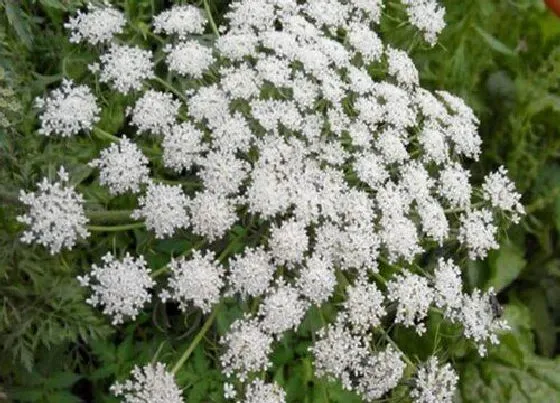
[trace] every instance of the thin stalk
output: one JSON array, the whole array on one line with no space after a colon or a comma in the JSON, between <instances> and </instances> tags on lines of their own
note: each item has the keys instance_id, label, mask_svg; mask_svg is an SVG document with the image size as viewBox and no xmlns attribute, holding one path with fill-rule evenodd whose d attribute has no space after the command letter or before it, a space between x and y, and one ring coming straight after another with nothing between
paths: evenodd
<instances>
[{"instance_id":1,"label":"thin stalk","mask_svg":"<svg viewBox=\"0 0 560 403\"><path fill-rule=\"evenodd\" d=\"M106 131L97 127L94 127L93 131L96 135L99 138L103 140L118 141L120 141L120 138L116 136L112 135Z\"/></svg>"},{"instance_id":2,"label":"thin stalk","mask_svg":"<svg viewBox=\"0 0 560 403\"><path fill-rule=\"evenodd\" d=\"M219 33L217 26L214 21L213 18L209 5L208 0L203 0L204 8L206 12L210 25L214 34L218 37L220 36Z\"/></svg>"},{"instance_id":3,"label":"thin stalk","mask_svg":"<svg viewBox=\"0 0 560 403\"><path fill-rule=\"evenodd\" d=\"M126 231L128 230L144 228L145 226L144 222L136 222L138 223L133 223L125 224L114 226L87 226L87 230L94 232L113 232Z\"/></svg>"},{"instance_id":4,"label":"thin stalk","mask_svg":"<svg viewBox=\"0 0 560 403\"><path fill-rule=\"evenodd\" d=\"M218 312L218 307L215 308L201 328L200 330L173 368L170 372L174 375L182 366L190 356L210 328Z\"/></svg>"},{"instance_id":5,"label":"thin stalk","mask_svg":"<svg viewBox=\"0 0 560 403\"><path fill-rule=\"evenodd\" d=\"M156 81L165 87L170 91L172 92L184 102L187 103L188 101L186 97L178 90L171 85L171 84L157 76L152 79Z\"/></svg>"},{"instance_id":6,"label":"thin stalk","mask_svg":"<svg viewBox=\"0 0 560 403\"><path fill-rule=\"evenodd\" d=\"M396 350L401 352L404 360L406 363L414 367L415 365L407 356L406 354L401 351L399 347L392 339L384 329L380 328L379 331L383 334L385 338Z\"/></svg>"},{"instance_id":7,"label":"thin stalk","mask_svg":"<svg viewBox=\"0 0 560 403\"><path fill-rule=\"evenodd\" d=\"M102 223L119 223L129 219L132 212L131 210L111 210L107 211L103 210L93 210L87 211L87 209L85 213L91 222Z\"/></svg>"}]
</instances>

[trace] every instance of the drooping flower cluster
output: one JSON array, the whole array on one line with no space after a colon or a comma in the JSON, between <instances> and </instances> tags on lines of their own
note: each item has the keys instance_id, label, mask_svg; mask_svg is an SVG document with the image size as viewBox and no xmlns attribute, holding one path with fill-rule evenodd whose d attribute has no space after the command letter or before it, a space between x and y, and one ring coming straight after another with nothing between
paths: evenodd
<instances>
[{"instance_id":1,"label":"drooping flower cluster","mask_svg":"<svg viewBox=\"0 0 560 403\"><path fill-rule=\"evenodd\" d=\"M92 265L90 274L77 277L82 286L91 288L93 293L86 301L90 306L103 306L103 312L112 317L112 324L118 324L130 319L134 320L145 304L150 302L151 298L149 291L155 284L154 280L150 277L150 271L143 256L134 259L128 252L122 261L117 260L110 252L101 259L105 262L103 266Z\"/></svg>"},{"instance_id":2,"label":"drooping flower cluster","mask_svg":"<svg viewBox=\"0 0 560 403\"><path fill-rule=\"evenodd\" d=\"M141 368L136 366L131 373L134 380L129 379L122 383L117 382L111 386L111 390L116 397L122 397L124 403L138 403L142 402L157 403L183 403L182 392L175 382L173 374L167 371L165 364L158 362L154 364L149 364Z\"/></svg>"},{"instance_id":3,"label":"drooping flower cluster","mask_svg":"<svg viewBox=\"0 0 560 403\"><path fill-rule=\"evenodd\" d=\"M79 239L84 239L90 236L86 226L88 219L85 214L83 205L84 201L82 195L76 192L73 186L68 185L69 177L63 166L58 172L60 182L51 182L45 177L38 185L38 191L33 193L21 191L19 199L29 208L29 212L17 217L18 221L29 226L29 229L23 232L22 241L26 243L36 242L49 249L51 254L59 253L63 248L71 249Z\"/></svg>"},{"instance_id":4,"label":"drooping flower cluster","mask_svg":"<svg viewBox=\"0 0 560 403\"><path fill-rule=\"evenodd\" d=\"M248 382L242 398L231 383L224 384L224 397L248 402L282 402L287 398L279 386L254 377L272 366L269 355L284 333L298 329L310 307L320 310L323 303L342 297L334 323L326 323L309 349L314 358L315 375L338 381L368 402L383 397L400 384L410 362L385 331L385 326L409 326L420 336L425 335L429 311L440 312L446 320L462 325L465 338L472 340L482 355L507 325L492 311L491 292L464 293L457 255L479 260L498 247L498 224L504 217L516 222L524 212L519 196L504 167L484 179L481 192L461 163L466 159L478 160L482 150L477 117L461 99L445 91L431 92L420 87L419 74L408 53L385 44L375 32L381 20L382 0L242 0L233 2L213 45L195 36L203 33L208 19L194 6L176 6L153 17L154 34L164 33L161 62L186 91L156 76L152 52L136 46L112 43L91 69L114 91L135 96L136 102L127 109L129 128L140 135L133 140L161 148L161 163L150 173L147 160L134 142L125 136L89 164L100 169L100 183L108 185L111 193L140 192L132 218L142 220L156 238L173 237L186 230L210 243L210 249L174 258L165 270L170 274L158 297L185 310L191 305L209 314L225 295L252 304L252 312L235 321L223 338L220 360L225 375L236 382ZM104 304L106 313L120 316L118 322L134 317L150 299L147 289L152 287L145 264L129 258L128 270L116 270L124 264L113 260L80 279L97 292L96 304ZM433 358L417 372L410 396L418 402L450 401L457 379L451 368ZM68 135L93 127L99 111L91 106L87 115L81 99L44 109L43 132ZM444 26L444 9L433 0L401 0L410 21L432 46ZM141 399L148 372L135 371L136 380L114 389L129 399ZM435 244L445 253L457 244L461 246L433 266L420 267ZM231 255L233 234L251 241L242 253ZM106 42L115 34L101 25L95 39ZM168 379L163 367L148 369L156 379ZM25 235L28 242L47 230L39 228ZM394 275L382 277L384 265L392 267ZM58 252L50 237L40 242ZM228 241L232 241L222 252L211 249ZM58 99L70 98L68 90L59 90ZM126 276L137 280L117 289ZM177 185L164 184L169 173ZM21 220L31 225L34 212ZM84 28L79 34L94 41ZM181 397L170 392L170 402ZM41 221L50 222L50 211ZM67 248L76 242L69 236ZM88 105L96 105L92 94Z\"/></svg>"}]
</instances>

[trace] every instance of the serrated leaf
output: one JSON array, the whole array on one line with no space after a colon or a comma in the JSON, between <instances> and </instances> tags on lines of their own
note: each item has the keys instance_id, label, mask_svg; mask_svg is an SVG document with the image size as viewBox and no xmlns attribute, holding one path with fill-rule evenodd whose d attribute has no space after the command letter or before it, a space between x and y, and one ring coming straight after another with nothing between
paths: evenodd
<instances>
[{"instance_id":1,"label":"serrated leaf","mask_svg":"<svg viewBox=\"0 0 560 403\"><path fill-rule=\"evenodd\" d=\"M520 247L510 241L506 241L501 245L499 250L494 252L490 256L490 260L491 276L487 285L493 287L497 293L512 283L516 279L527 263L524 257L524 250Z\"/></svg>"},{"instance_id":2,"label":"serrated leaf","mask_svg":"<svg viewBox=\"0 0 560 403\"><path fill-rule=\"evenodd\" d=\"M80 375L70 372L59 372L49 377L48 382L48 387L55 389L61 389L68 388L78 381L81 377Z\"/></svg>"}]
</instances>

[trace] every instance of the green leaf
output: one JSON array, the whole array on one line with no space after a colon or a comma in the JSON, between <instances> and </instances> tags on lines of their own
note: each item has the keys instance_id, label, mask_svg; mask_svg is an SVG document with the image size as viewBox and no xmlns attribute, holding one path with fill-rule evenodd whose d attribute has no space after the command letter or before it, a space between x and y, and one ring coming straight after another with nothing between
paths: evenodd
<instances>
[{"instance_id":1,"label":"green leaf","mask_svg":"<svg viewBox=\"0 0 560 403\"><path fill-rule=\"evenodd\" d=\"M518 403L547 402L555 402L560 394L560 359L551 360L540 357L534 354L530 323L530 313L526 306L519 304L511 304L507 307L504 315L512 327L512 332L502 337L500 346L492 349L490 355L485 359L467 361L460 369L460 389L463 402L478 402L499 403L514 402Z\"/></svg>"},{"instance_id":2,"label":"green leaf","mask_svg":"<svg viewBox=\"0 0 560 403\"><path fill-rule=\"evenodd\" d=\"M508 240L501 245L499 250L490 254L490 262L491 276L487 285L493 287L497 293L512 283L518 276L527 263L524 257L524 253L523 249L512 242Z\"/></svg>"},{"instance_id":3,"label":"green leaf","mask_svg":"<svg viewBox=\"0 0 560 403\"><path fill-rule=\"evenodd\" d=\"M502 42L500 41L491 34L486 31L478 26L474 26L474 29L484 40L494 51L507 55L512 56L517 56L516 52L515 52Z\"/></svg>"},{"instance_id":4,"label":"green leaf","mask_svg":"<svg viewBox=\"0 0 560 403\"><path fill-rule=\"evenodd\" d=\"M75 383L82 377L76 373L68 372L59 372L51 376L48 380L48 387L54 389L62 389L71 387Z\"/></svg>"},{"instance_id":5,"label":"green leaf","mask_svg":"<svg viewBox=\"0 0 560 403\"><path fill-rule=\"evenodd\" d=\"M30 50L33 40L28 21L25 21L26 17L21 8L17 7L15 2L4 2L6 16L11 26L13 27L22 43Z\"/></svg>"}]
</instances>

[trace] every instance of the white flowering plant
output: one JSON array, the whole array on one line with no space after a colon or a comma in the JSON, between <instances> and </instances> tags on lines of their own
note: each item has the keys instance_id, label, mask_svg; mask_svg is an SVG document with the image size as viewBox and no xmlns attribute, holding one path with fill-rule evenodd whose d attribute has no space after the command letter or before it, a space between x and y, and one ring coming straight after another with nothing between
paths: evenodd
<instances>
[{"instance_id":1,"label":"white flowering plant","mask_svg":"<svg viewBox=\"0 0 560 403\"><path fill-rule=\"evenodd\" d=\"M520 194L503 165L475 180L471 172L484 152L477 116L464 100L443 88L424 89L410 51L388 34L386 24L401 24L416 35L410 41L430 53L445 27L445 8L435 0L305 0L238 0L230 3L221 21L215 20L209 0L199 5L175 4L138 22L128 4L95 3L70 16L65 26L71 45L90 52L79 73L63 78L35 102L38 117L36 135L56 144L75 142L88 150L69 169L61 162L58 173L20 192L22 241L62 256L72 250L92 250L90 263L81 265L77 278L86 302L117 329L127 329L127 345L150 345L144 350L127 347L128 367L116 369L108 391L123 402L231 401L250 402L329 401L374 401L453 402L460 381L456 362L472 356L482 360L510 329L493 287L473 288L466 277L499 246L510 223L518 224L525 214ZM211 374L214 384L194 375L198 370Z\"/></svg>"}]
</instances>

